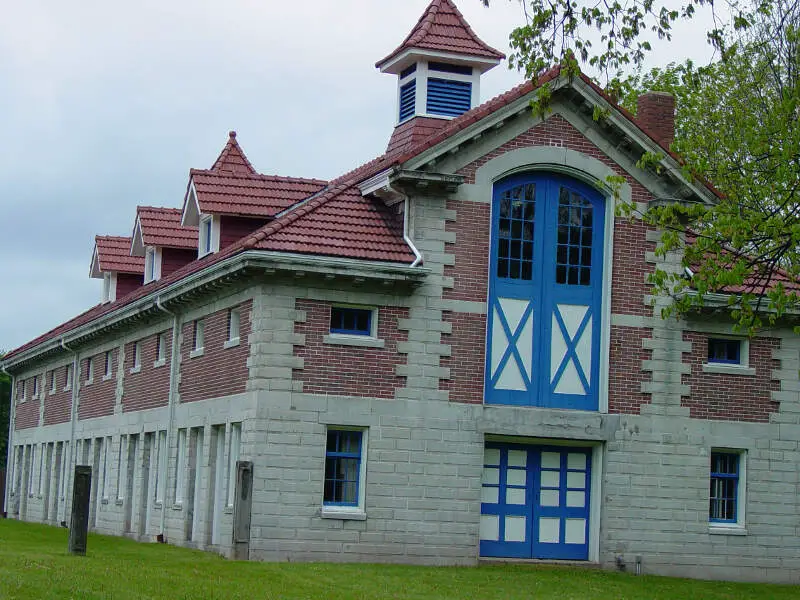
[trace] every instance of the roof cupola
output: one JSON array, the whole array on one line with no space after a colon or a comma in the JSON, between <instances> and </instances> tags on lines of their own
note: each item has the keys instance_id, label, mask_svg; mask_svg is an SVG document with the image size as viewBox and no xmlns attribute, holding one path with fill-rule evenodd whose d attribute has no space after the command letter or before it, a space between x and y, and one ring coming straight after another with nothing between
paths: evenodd
<instances>
[{"instance_id":1,"label":"roof cupola","mask_svg":"<svg viewBox=\"0 0 800 600\"><path fill-rule=\"evenodd\" d=\"M375 65L383 72L398 75L398 101L397 120L398 126L415 117L446 119L458 117L478 104L480 96L480 75L497 65L505 56L485 43L475 34L451 0L433 0L411 32L397 49Z\"/></svg>"}]
</instances>

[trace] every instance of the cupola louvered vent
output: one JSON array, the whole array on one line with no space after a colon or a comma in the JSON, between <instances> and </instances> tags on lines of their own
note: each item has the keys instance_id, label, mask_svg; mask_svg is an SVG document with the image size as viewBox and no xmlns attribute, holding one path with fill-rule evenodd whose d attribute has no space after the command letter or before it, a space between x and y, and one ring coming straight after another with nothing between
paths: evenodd
<instances>
[{"instance_id":1,"label":"cupola louvered vent","mask_svg":"<svg viewBox=\"0 0 800 600\"><path fill-rule=\"evenodd\" d=\"M414 115L415 111L416 95L416 79L414 79L400 87L399 118L400 122L404 121Z\"/></svg>"},{"instance_id":2,"label":"cupola louvered vent","mask_svg":"<svg viewBox=\"0 0 800 600\"><path fill-rule=\"evenodd\" d=\"M472 84L468 82L435 78L428 78L428 84L427 103L426 110L428 114L457 117L471 109Z\"/></svg>"}]
</instances>

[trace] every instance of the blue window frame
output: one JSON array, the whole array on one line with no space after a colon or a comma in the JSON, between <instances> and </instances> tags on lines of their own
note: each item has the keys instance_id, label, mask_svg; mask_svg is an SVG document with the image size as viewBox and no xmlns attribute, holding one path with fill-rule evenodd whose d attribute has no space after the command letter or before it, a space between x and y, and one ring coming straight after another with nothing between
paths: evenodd
<instances>
[{"instance_id":1,"label":"blue window frame","mask_svg":"<svg viewBox=\"0 0 800 600\"><path fill-rule=\"evenodd\" d=\"M324 491L323 504L331 506L358 506L362 453L362 432L346 430L328 430L327 435Z\"/></svg>"},{"instance_id":2,"label":"blue window frame","mask_svg":"<svg viewBox=\"0 0 800 600\"><path fill-rule=\"evenodd\" d=\"M720 452L711 452L709 518L710 522L729 523L735 523L738 519L738 507L740 464L740 455L736 453Z\"/></svg>"},{"instance_id":3,"label":"blue window frame","mask_svg":"<svg viewBox=\"0 0 800 600\"><path fill-rule=\"evenodd\" d=\"M353 335L370 336L372 333L372 310L368 309L341 307L334 306L331 310L330 333Z\"/></svg>"},{"instance_id":4,"label":"blue window frame","mask_svg":"<svg viewBox=\"0 0 800 600\"><path fill-rule=\"evenodd\" d=\"M741 360L741 340L714 338L709 338L708 343L708 362L728 364L740 364Z\"/></svg>"}]
</instances>

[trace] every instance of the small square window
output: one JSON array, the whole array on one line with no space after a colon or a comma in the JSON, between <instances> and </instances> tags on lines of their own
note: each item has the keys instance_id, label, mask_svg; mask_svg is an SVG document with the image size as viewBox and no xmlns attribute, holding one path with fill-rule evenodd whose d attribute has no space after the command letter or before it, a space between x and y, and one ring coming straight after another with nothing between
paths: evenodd
<instances>
[{"instance_id":1,"label":"small square window","mask_svg":"<svg viewBox=\"0 0 800 600\"><path fill-rule=\"evenodd\" d=\"M240 323L241 317L239 308L235 308L230 310L228 314L228 342L234 342L239 340L240 336Z\"/></svg>"},{"instance_id":2,"label":"small square window","mask_svg":"<svg viewBox=\"0 0 800 600\"><path fill-rule=\"evenodd\" d=\"M741 364L741 359L742 355L741 348L742 340L719 338L709 338L708 343L708 363L714 363L731 364L736 365Z\"/></svg>"},{"instance_id":3,"label":"small square window","mask_svg":"<svg viewBox=\"0 0 800 600\"><path fill-rule=\"evenodd\" d=\"M351 335L372 336L373 314L373 310L371 309L344 307L333 306L331 310L330 333Z\"/></svg>"},{"instance_id":4,"label":"small square window","mask_svg":"<svg viewBox=\"0 0 800 600\"><path fill-rule=\"evenodd\" d=\"M709 512L709 522L723 524L741 524L741 505L743 497L741 486L742 481L741 474L741 454L734 452L712 451L711 456L710 477Z\"/></svg>"},{"instance_id":5,"label":"small square window","mask_svg":"<svg viewBox=\"0 0 800 600\"><path fill-rule=\"evenodd\" d=\"M193 351L199 351L203 350L204 346L204 321L201 319L194 321L193 346Z\"/></svg>"},{"instance_id":6,"label":"small square window","mask_svg":"<svg viewBox=\"0 0 800 600\"><path fill-rule=\"evenodd\" d=\"M323 502L324 506L341 507L363 507L362 499L363 491L363 473L362 449L363 431L357 430L344 430L332 429L327 432L324 490Z\"/></svg>"}]
</instances>

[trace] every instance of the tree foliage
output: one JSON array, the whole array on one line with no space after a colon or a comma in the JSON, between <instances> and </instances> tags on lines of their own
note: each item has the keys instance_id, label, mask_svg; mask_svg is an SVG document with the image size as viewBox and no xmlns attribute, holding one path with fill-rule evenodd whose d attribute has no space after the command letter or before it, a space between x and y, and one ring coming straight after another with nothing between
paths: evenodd
<instances>
[{"instance_id":1,"label":"tree foliage","mask_svg":"<svg viewBox=\"0 0 800 600\"><path fill-rule=\"evenodd\" d=\"M582 65L606 78L604 84L611 95L635 112L636 97L645 91L669 91L677 98L676 135L672 149L682 156L686 176L710 181L723 196L714 206L671 203L638 215L664 232L657 252L681 251L689 276L657 270L651 279L658 293L671 294L675 301L663 314L684 314L703 305L713 293L724 293L738 328L751 332L800 307L797 291L800 280L800 147L798 67L800 63L800 0L745 0L727 5L728 21L723 21L706 0L689 0L679 6L658 5L652 0L608 1L526 0L526 23L511 34L512 64L533 78L557 62L574 69ZM670 40L673 23L692 18L699 9L712 11L715 26L705 34L717 52L717 60L710 65L674 64L642 74L640 69L653 37ZM641 167L656 167L659 157L642 156Z\"/></svg>"}]
</instances>

